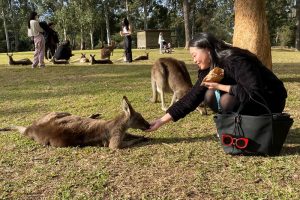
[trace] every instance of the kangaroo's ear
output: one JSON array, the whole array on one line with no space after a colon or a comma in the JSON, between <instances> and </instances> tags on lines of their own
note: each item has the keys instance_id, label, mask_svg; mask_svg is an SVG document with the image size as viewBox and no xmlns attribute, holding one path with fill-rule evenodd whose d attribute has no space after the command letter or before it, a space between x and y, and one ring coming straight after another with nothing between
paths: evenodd
<instances>
[{"instance_id":1,"label":"kangaroo's ear","mask_svg":"<svg viewBox=\"0 0 300 200\"><path fill-rule=\"evenodd\" d=\"M126 115L130 116L134 111L131 105L126 96L123 96L122 103L122 107L123 111L127 114Z\"/></svg>"}]
</instances>

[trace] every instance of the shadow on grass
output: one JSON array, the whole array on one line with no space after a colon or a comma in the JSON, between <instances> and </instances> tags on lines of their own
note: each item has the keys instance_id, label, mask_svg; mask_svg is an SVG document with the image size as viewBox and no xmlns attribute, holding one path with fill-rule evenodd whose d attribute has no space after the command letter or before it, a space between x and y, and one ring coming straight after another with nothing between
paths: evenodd
<instances>
[{"instance_id":1,"label":"shadow on grass","mask_svg":"<svg viewBox=\"0 0 300 200\"><path fill-rule=\"evenodd\" d=\"M293 83L294 82L298 82L299 83L300 82L300 78L298 77L288 77L284 78L279 79L284 82L289 82Z\"/></svg>"},{"instance_id":2,"label":"shadow on grass","mask_svg":"<svg viewBox=\"0 0 300 200\"><path fill-rule=\"evenodd\" d=\"M286 139L285 144L290 145L288 146L283 146L281 155L296 155L300 153L300 128L295 128L297 129L291 129L289 134Z\"/></svg>"},{"instance_id":3,"label":"shadow on grass","mask_svg":"<svg viewBox=\"0 0 300 200\"><path fill-rule=\"evenodd\" d=\"M167 144L184 143L193 143L201 141L206 141L213 140L217 141L218 140L215 135L205 135L207 136L195 137L177 137L159 138L149 138L147 137L145 142L135 145L138 146L144 146L158 144Z\"/></svg>"}]
</instances>

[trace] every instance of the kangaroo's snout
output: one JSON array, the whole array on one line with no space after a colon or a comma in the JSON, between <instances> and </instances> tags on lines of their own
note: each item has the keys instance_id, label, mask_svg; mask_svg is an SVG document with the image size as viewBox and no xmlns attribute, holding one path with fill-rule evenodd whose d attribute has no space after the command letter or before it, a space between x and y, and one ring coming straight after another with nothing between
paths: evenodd
<instances>
[{"instance_id":1,"label":"kangaroo's snout","mask_svg":"<svg viewBox=\"0 0 300 200\"><path fill-rule=\"evenodd\" d=\"M144 131L145 130L149 129L150 127L150 126L149 122L145 121L144 126L140 128L140 129Z\"/></svg>"}]
</instances>

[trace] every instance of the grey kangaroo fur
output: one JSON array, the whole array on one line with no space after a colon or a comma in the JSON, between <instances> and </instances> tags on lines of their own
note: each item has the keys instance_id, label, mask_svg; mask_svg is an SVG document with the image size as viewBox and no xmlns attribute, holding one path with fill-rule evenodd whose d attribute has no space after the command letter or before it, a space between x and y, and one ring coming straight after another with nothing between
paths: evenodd
<instances>
[{"instance_id":1,"label":"grey kangaroo fur","mask_svg":"<svg viewBox=\"0 0 300 200\"><path fill-rule=\"evenodd\" d=\"M13 57L13 53L12 52L9 56L8 52L7 55L9 58L9 65L31 65L32 63L32 61L31 60L27 58L19 60L13 60L12 55Z\"/></svg>"},{"instance_id":2,"label":"grey kangaroo fur","mask_svg":"<svg viewBox=\"0 0 300 200\"><path fill-rule=\"evenodd\" d=\"M161 101L161 109L165 111L169 108L165 106L164 95L167 92L173 92L173 96L171 101L170 106L187 94L191 89L193 85L188 71L184 62L170 57L164 57L166 58L161 58L157 59L151 69L151 73L152 97L151 102L157 103L157 93L161 94L160 95ZM208 114L205 105L202 111L199 106L197 109L202 114Z\"/></svg>"},{"instance_id":3,"label":"grey kangaroo fur","mask_svg":"<svg viewBox=\"0 0 300 200\"><path fill-rule=\"evenodd\" d=\"M81 146L101 146L108 147L112 149L117 149L131 146L136 143L147 140L142 136L132 135L126 131L130 128L145 130L149 128L150 124L143 118L141 114L135 111L126 97L124 96L122 100L122 106L123 112L114 118L115 119L107 120L97 119L100 114L95 114L88 118L77 116L64 112L52 112L45 115L35 121L28 127L16 126L0 129L0 131L7 131L16 130L40 144L44 145L48 145L56 147Z\"/></svg>"}]
</instances>

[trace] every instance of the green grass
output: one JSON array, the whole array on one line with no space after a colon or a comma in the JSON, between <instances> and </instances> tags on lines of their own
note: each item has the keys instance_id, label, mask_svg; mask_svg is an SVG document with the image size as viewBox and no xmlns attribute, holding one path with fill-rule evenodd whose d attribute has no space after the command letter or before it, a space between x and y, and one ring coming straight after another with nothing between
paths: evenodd
<instances>
[{"instance_id":1,"label":"green grass","mask_svg":"<svg viewBox=\"0 0 300 200\"><path fill-rule=\"evenodd\" d=\"M273 70L283 81L288 90L288 97L286 111L290 113L295 121L280 156L276 157L246 157L225 155L215 135L215 129L211 113L207 116L201 116L198 112L194 112L176 123L170 123L155 132L147 133L131 129L131 133L149 136L150 141L132 148L113 151L107 148L97 147L75 148L62 148L44 147L14 132L0 133L0 199L152 199L300 199L300 193L300 80L300 52L272 51L274 65ZM163 115L160 104L155 104L148 102L151 96L150 69L154 61L161 56L170 56L186 61L193 81L195 81L197 68L186 50L178 49L171 55L160 55L157 50L149 50L151 60L129 63L116 62L112 65L83 65L75 62L79 57L81 51L76 51L70 65L55 65L48 63L45 69L32 69L28 66L8 66L6 54L0 54L0 128L13 124L26 126L42 114L52 111L64 111L83 116L87 116L93 113L101 113L104 119L109 119L120 112L122 95L126 95L136 110L140 112L150 121ZM28 58L32 59L33 52L14 53L14 59ZM111 59L115 61L121 57L123 50L117 49ZM133 50L134 57L144 54L144 50ZM99 50L85 51L86 53L95 53L99 59ZM170 103L170 94L166 99Z\"/></svg>"}]
</instances>

